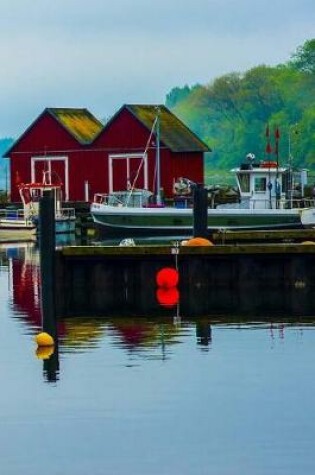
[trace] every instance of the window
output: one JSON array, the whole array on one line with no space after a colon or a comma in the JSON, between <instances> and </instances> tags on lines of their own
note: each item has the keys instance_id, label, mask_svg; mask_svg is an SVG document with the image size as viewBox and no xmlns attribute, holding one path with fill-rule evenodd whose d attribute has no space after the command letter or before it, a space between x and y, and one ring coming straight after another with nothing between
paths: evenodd
<instances>
[{"instance_id":1,"label":"window","mask_svg":"<svg viewBox=\"0 0 315 475\"><path fill-rule=\"evenodd\" d=\"M266 178L256 177L255 180L254 188L255 192L265 192L266 190Z\"/></svg>"},{"instance_id":2,"label":"window","mask_svg":"<svg viewBox=\"0 0 315 475\"><path fill-rule=\"evenodd\" d=\"M239 173L237 174L239 183L240 189L242 193L249 193L250 189L250 179L249 174L245 173Z\"/></svg>"}]
</instances>

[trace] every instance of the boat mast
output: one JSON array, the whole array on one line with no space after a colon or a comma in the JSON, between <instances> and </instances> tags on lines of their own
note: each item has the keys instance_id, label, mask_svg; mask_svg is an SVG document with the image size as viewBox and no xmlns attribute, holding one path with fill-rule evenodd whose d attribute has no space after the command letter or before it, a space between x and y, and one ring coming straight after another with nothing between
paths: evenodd
<instances>
[{"instance_id":1,"label":"boat mast","mask_svg":"<svg viewBox=\"0 0 315 475\"><path fill-rule=\"evenodd\" d=\"M267 160L269 164L268 169L269 170L268 175L268 181L269 199L269 208L272 209L272 186L271 179L270 160L270 155L272 151L271 145L270 142L270 133L269 124L267 124L266 131L265 133L267 141L266 148Z\"/></svg>"},{"instance_id":2,"label":"boat mast","mask_svg":"<svg viewBox=\"0 0 315 475\"><path fill-rule=\"evenodd\" d=\"M276 197L276 208L278 209L280 206L281 190L279 180L279 142L280 134L279 129L280 128L276 127L275 134L275 145L276 161L277 165L276 170L275 191Z\"/></svg>"},{"instance_id":3,"label":"boat mast","mask_svg":"<svg viewBox=\"0 0 315 475\"><path fill-rule=\"evenodd\" d=\"M156 194L156 201L157 205L161 205L161 188L160 157L160 111L159 107L157 107L156 126L156 170L157 174L156 187L157 187Z\"/></svg>"}]
</instances>

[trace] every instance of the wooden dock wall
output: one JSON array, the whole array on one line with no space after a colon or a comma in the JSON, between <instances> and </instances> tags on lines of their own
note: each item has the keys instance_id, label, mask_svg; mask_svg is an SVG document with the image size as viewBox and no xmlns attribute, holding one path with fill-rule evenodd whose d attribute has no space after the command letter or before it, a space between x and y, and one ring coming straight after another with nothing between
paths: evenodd
<instances>
[{"instance_id":1,"label":"wooden dock wall","mask_svg":"<svg viewBox=\"0 0 315 475\"><path fill-rule=\"evenodd\" d=\"M156 273L165 266L177 267L179 274L179 305L181 316L194 317L212 315L219 315L284 316L315 316L315 244L273 244L271 245L236 245L205 247L138 246L134 247L66 247L56 252L56 307L58 316L82 315L94 315L111 316L159 314L166 311L174 313L174 309L161 306L157 298Z\"/></svg>"}]
</instances>

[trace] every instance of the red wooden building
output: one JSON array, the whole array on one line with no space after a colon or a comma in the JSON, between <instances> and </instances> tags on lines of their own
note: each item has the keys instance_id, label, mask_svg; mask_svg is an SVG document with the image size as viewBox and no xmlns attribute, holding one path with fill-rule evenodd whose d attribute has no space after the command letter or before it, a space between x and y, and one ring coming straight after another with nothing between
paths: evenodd
<instances>
[{"instance_id":1,"label":"red wooden building","mask_svg":"<svg viewBox=\"0 0 315 475\"><path fill-rule=\"evenodd\" d=\"M17 184L37 181L42 183L43 171L50 171L53 179L58 178L63 184L65 201L72 200L84 200L84 181L86 176L91 176L91 164L88 158L90 154L90 144L95 137L102 129L103 125L91 114L85 109L46 108L42 113L17 140L6 153L6 157L10 158L11 194L11 202L20 201Z\"/></svg>"},{"instance_id":2,"label":"red wooden building","mask_svg":"<svg viewBox=\"0 0 315 475\"><path fill-rule=\"evenodd\" d=\"M11 201L19 201L17 186L18 182L41 181L42 172L48 170L55 174L63 184L65 201L88 201L97 192L106 192L114 190L125 189L130 184L139 187L145 187L153 191L156 183L156 130L153 126L158 112L160 128L160 156L161 186L164 190L165 196L172 196L173 183L176 178L183 176L199 183L204 182L204 153L209 151L208 147L172 113L164 106L140 105L124 105L110 120L105 126L85 109L64 109L47 108L12 146L5 155L10 159L11 181Z\"/></svg>"}]
</instances>

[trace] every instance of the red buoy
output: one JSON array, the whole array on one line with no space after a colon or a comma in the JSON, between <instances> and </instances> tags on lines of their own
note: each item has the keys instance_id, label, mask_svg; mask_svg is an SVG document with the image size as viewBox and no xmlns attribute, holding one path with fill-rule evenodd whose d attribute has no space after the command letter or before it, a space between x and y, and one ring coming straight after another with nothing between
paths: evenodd
<instances>
[{"instance_id":1,"label":"red buoy","mask_svg":"<svg viewBox=\"0 0 315 475\"><path fill-rule=\"evenodd\" d=\"M179 301L179 292L177 288L178 287L171 287L169 288L161 287L157 289L156 293L156 297L159 304L165 307L169 308L173 307L177 305Z\"/></svg>"},{"instance_id":2,"label":"red buoy","mask_svg":"<svg viewBox=\"0 0 315 475\"><path fill-rule=\"evenodd\" d=\"M178 283L179 278L177 270L173 268L169 267L166 267L159 270L156 275L156 282L159 287L168 288L175 287Z\"/></svg>"}]
</instances>

